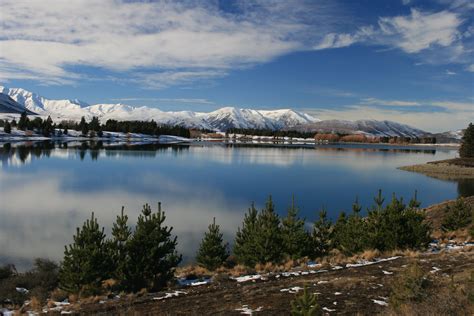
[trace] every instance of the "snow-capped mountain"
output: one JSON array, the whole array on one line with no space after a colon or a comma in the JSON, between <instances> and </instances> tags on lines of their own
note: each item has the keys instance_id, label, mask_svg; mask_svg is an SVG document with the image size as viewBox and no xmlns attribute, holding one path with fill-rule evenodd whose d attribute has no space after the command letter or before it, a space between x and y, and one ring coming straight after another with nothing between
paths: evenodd
<instances>
[{"instance_id":1,"label":"snow-capped mountain","mask_svg":"<svg viewBox=\"0 0 474 316\"><path fill-rule=\"evenodd\" d=\"M187 111L165 112L158 109L144 106L140 107L135 107L123 104L99 104L91 105L78 100L50 100L31 92L19 88L11 89L0 86L0 93L9 96L21 106L20 113L26 109L43 116L50 115L54 121L67 120L73 120L77 121L84 117L89 120L95 115L105 122L107 119L125 120L155 120L158 124L177 125L195 128L224 131L230 128L239 128L278 129L291 128L298 125L318 122L319 120L307 114L288 109L271 111L265 110L239 109L231 107L225 107L209 113Z\"/></svg>"},{"instance_id":2,"label":"snow-capped mountain","mask_svg":"<svg viewBox=\"0 0 474 316\"><path fill-rule=\"evenodd\" d=\"M34 114L34 113L26 109L20 104L14 100L9 96L5 94L0 93L0 113L22 113L26 110L29 114Z\"/></svg>"},{"instance_id":3,"label":"snow-capped mountain","mask_svg":"<svg viewBox=\"0 0 474 316\"><path fill-rule=\"evenodd\" d=\"M374 136L386 136L391 137L395 136L404 137L418 137L428 135L429 133L411 126L390 121L364 120L351 121L343 120L327 120L303 125L299 127L300 130L324 133L360 134L364 134Z\"/></svg>"},{"instance_id":4,"label":"snow-capped mountain","mask_svg":"<svg viewBox=\"0 0 474 316\"><path fill-rule=\"evenodd\" d=\"M89 106L87 103L77 100L50 100L43 97L39 95L20 88L7 88L0 85L0 93L5 94L9 96L21 105L27 109L38 114L42 114L46 112L53 113L57 111L76 110Z\"/></svg>"}]
</instances>

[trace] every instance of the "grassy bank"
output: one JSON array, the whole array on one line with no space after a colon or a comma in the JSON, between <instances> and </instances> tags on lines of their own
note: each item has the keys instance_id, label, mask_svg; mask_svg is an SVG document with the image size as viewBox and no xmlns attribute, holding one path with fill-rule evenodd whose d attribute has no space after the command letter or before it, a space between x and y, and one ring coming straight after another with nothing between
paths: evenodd
<instances>
[{"instance_id":1,"label":"grassy bank","mask_svg":"<svg viewBox=\"0 0 474 316\"><path fill-rule=\"evenodd\" d=\"M474 158L456 158L453 159L438 161L429 162L425 164L421 164L408 166L404 166L399 168L401 170L420 173L428 176L440 179L447 180L470 179L474 179Z\"/></svg>"}]
</instances>

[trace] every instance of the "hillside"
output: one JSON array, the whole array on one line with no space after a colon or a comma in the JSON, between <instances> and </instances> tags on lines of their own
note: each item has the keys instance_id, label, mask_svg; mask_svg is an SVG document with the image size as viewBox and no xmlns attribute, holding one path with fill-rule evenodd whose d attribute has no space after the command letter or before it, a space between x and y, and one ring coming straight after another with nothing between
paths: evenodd
<instances>
[{"instance_id":1,"label":"hillside","mask_svg":"<svg viewBox=\"0 0 474 316\"><path fill-rule=\"evenodd\" d=\"M298 130L305 131L310 131L320 133L360 134L364 134L379 137L392 137L396 136L403 137L419 137L427 135L428 133L424 131L407 125L389 121L363 120L352 121L342 120L326 120L298 126Z\"/></svg>"}]
</instances>

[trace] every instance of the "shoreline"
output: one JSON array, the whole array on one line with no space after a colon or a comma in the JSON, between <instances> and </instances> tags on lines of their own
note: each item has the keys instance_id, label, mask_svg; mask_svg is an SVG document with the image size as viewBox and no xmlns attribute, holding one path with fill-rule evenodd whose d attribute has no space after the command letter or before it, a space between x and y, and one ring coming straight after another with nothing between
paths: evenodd
<instances>
[{"instance_id":1,"label":"shoreline","mask_svg":"<svg viewBox=\"0 0 474 316\"><path fill-rule=\"evenodd\" d=\"M399 167L396 169L423 174L427 176L443 180L453 180L474 179L474 169L471 165L467 166L455 163L461 159L459 158L450 160L442 161L436 161L430 162L423 164L419 164Z\"/></svg>"}]
</instances>

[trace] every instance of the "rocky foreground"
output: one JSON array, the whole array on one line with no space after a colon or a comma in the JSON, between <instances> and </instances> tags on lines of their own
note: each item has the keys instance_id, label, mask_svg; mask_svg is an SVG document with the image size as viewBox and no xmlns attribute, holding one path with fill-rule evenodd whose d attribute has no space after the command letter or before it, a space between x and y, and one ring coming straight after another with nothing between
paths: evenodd
<instances>
[{"instance_id":1,"label":"rocky foreground","mask_svg":"<svg viewBox=\"0 0 474 316\"><path fill-rule=\"evenodd\" d=\"M426 290L433 296L429 303L418 307L422 315L424 307L433 315L442 315L452 311L461 315L463 310L468 314L470 308L460 295L457 290L449 290L451 286L464 289L468 287L470 274L474 267L474 248L469 245L459 246L442 251L410 256L393 256L384 260L362 261L358 264L336 264L326 268L297 270L291 272L249 276L244 281L215 277L213 282L205 285L186 287L159 293L145 294L138 296L115 297L110 299L92 301L68 308L73 314L90 315L235 315L245 314L266 315L289 315L291 308L290 303L306 284L311 292L318 294L318 302L325 314L370 315L393 312L389 300L394 280L412 264L416 262L432 281L431 288Z\"/></svg>"}]
</instances>

